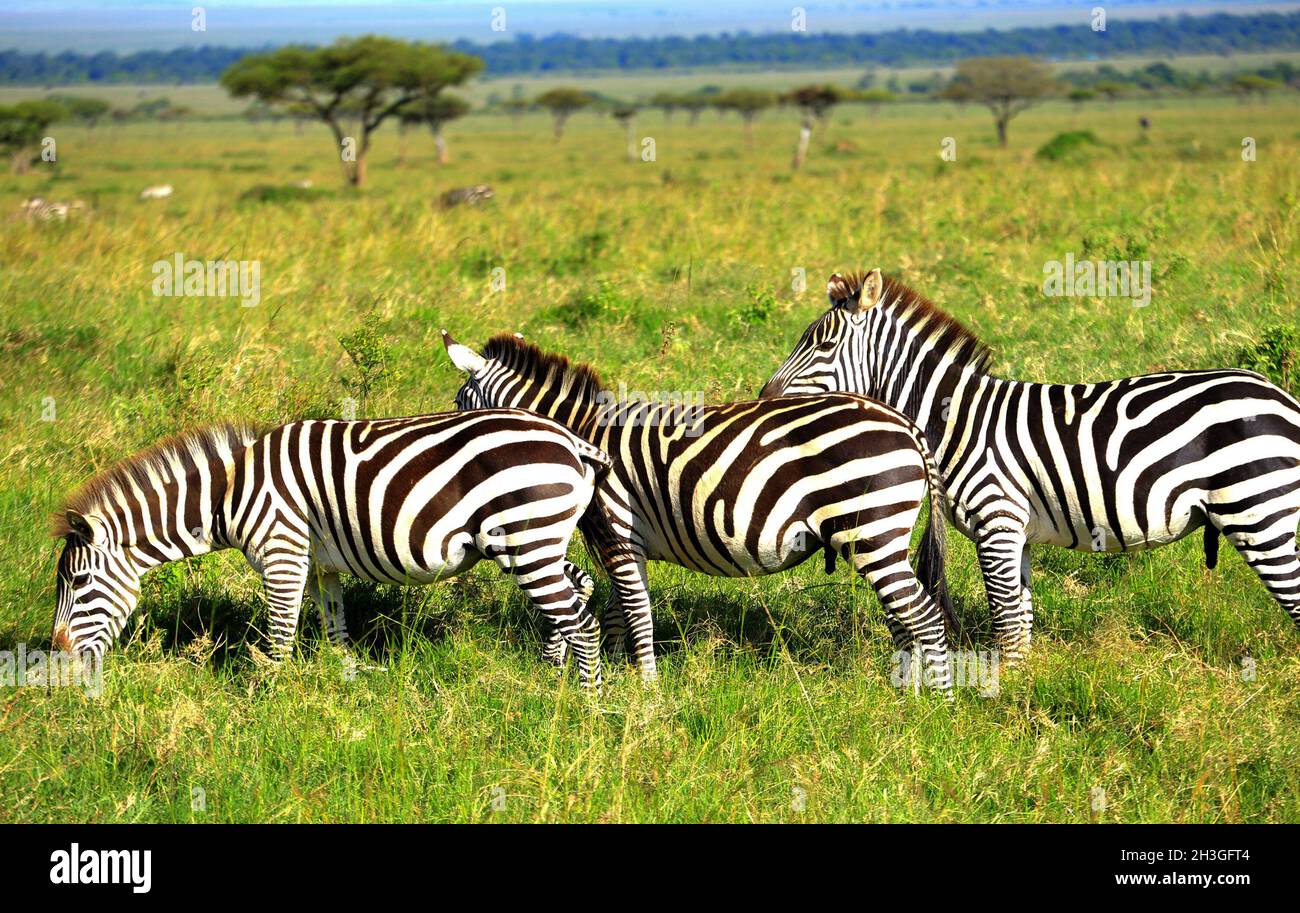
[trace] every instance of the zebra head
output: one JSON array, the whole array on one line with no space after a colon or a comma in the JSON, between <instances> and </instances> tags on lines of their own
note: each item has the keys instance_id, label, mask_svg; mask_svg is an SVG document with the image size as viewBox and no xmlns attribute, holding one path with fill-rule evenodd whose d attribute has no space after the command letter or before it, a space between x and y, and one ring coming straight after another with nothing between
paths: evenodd
<instances>
[{"instance_id":1,"label":"zebra head","mask_svg":"<svg viewBox=\"0 0 1300 913\"><path fill-rule=\"evenodd\" d=\"M788 394L848 392L874 396L875 379L871 376L869 352L870 311L883 297L884 281L879 268L866 273L831 276L827 286L830 309L807 328L791 353L760 391L760 398Z\"/></svg>"},{"instance_id":2,"label":"zebra head","mask_svg":"<svg viewBox=\"0 0 1300 913\"><path fill-rule=\"evenodd\" d=\"M66 539L57 569L57 604L52 641L55 649L102 658L107 649L121 632L138 601L140 572L118 540L110 525L95 516L67 510L57 531Z\"/></svg>"}]
</instances>

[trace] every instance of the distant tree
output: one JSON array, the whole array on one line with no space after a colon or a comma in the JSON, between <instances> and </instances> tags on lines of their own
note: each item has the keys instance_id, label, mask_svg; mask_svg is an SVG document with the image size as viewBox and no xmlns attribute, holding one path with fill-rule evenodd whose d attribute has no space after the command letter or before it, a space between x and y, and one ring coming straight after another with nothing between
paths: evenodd
<instances>
[{"instance_id":1,"label":"distant tree","mask_svg":"<svg viewBox=\"0 0 1300 913\"><path fill-rule=\"evenodd\" d=\"M1269 93L1283 88L1283 84L1276 80L1267 78L1254 73L1242 73L1233 77L1228 86L1229 91L1244 102L1256 96L1266 99Z\"/></svg>"},{"instance_id":2,"label":"distant tree","mask_svg":"<svg viewBox=\"0 0 1300 913\"><path fill-rule=\"evenodd\" d=\"M896 99L895 94L884 88L869 88L854 94L849 100L865 104L870 112L874 114L881 104L892 102Z\"/></svg>"},{"instance_id":3,"label":"distant tree","mask_svg":"<svg viewBox=\"0 0 1300 913\"><path fill-rule=\"evenodd\" d=\"M701 112L712 105L713 101L709 94L702 92L694 92L680 96L679 106L688 112L690 126L697 124Z\"/></svg>"},{"instance_id":4,"label":"distant tree","mask_svg":"<svg viewBox=\"0 0 1300 913\"><path fill-rule=\"evenodd\" d=\"M561 87L544 92L535 99L535 103L548 110L553 118L555 141L561 140L566 122L575 113L590 105L593 99L589 93L575 88Z\"/></svg>"},{"instance_id":5,"label":"distant tree","mask_svg":"<svg viewBox=\"0 0 1300 913\"><path fill-rule=\"evenodd\" d=\"M519 125L522 115L530 106L529 102L522 98L515 98L513 97L500 103L500 108L510 116L512 125L517 128Z\"/></svg>"},{"instance_id":6,"label":"distant tree","mask_svg":"<svg viewBox=\"0 0 1300 913\"><path fill-rule=\"evenodd\" d=\"M446 124L467 114L470 109L470 104L460 97L448 94L440 94L421 99L405 107L399 113L402 125L422 124L428 126L433 135L438 155L438 164L446 164L450 161L443 131Z\"/></svg>"},{"instance_id":7,"label":"distant tree","mask_svg":"<svg viewBox=\"0 0 1300 913\"><path fill-rule=\"evenodd\" d=\"M24 174L29 168L50 125L68 116L68 111L61 106L47 100L23 101L11 106L0 107L0 151L9 156L13 173Z\"/></svg>"},{"instance_id":8,"label":"distant tree","mask_svg":"<svg viewBox=\"0 0 1300 913\"><path fill-rule=\"evenodd\" d=\"M783 95L781 101L798 106L802 113L802 120L800 134L792 164L793 170L798 170L804 163L811 138L814 122L825 123L831 109L846 99L846 93L836 86L827 84L815 84L799 87Z\"/></svg>"},{"instance_id":9,"label":"distant tree","mask_svg":"<svg viewBox=\"0 0 1300 913\"><path fill-rule=\"evenodd\" d=\"M1097 95L1096 90L1081 87L1072 89L1068 92L1067 96L1070 101L1074 103L1076 110L1081 109L1084 103L1095 99Z\"/></svg>"},{"instance_id":10,"label":"distant tree","mask_svg":"<svg viewBox=\"0 0 1300 913\"><path fill-rule=\"evenodd\" d=\"M778 99L772 91L742 87L729 90L717 96L713 101L713 105L721 112L734 111L741 117L743 123L748 144L753 147L753 123L763 111L773 106Z\"/></svg>"},{"instance_id":11,"label":"distant tree","mask_svg":"<svg viewBox=\"0 0 1300 913\"><path fill-rule=\"evenodd\" d=\"M1096 83L1093 87L1094 91L1106 98L1108 102L1113 103L1120 96L1126 93L1128 89L1123 83L1111 80L1107 80Z\"/></svg>"},{"instance_id":12,"label":"distant tree","mask_svg":"<svg viewBox=\"0 0 1300 913\"><path fill-rule=\"evenodd\" d=\"M683 107L681 95L673 92L661 91L653 95L649 100L649 106L661 110L664 115L665 121L670 122L673 114L678 108Z\"/></svg>"},{"instance_id":13,"label":"distant tree","mask_svg":"<svg viewBox=\"0 0 1300 913\"><path fill-rule=\"evenodd\" d=\"M635 120L638 108L631 105L617 105L611 111L611 116L625 128L627 137L627 157L629 161L637 161L638 155Z\"/></svg>"},{"instance_id":14,"label":"distant tree","mask_svg":"<svg viewBox=\"0 0 1300 913\"><path fill-rule=\"evenodd\" d=\"M67 113L68 118L85 125L89 128L94 128L110 111L110 104L102 99L84 96L62 95L51 95L47 100L62 107Z\"/></svg>"},{"instance_id":15,"label":"distant tree","mask_svg":"<svg viewBox=\"0 0 1300 913\"><path fill-rule=\"evenodd\" d=\"M367 35L356 39L343 39L322 48L287 47L243 57L221 75L221 84L236 98L251 97L281 109L306 107L330 127L341 159L345 181L355 187L365 184L366 162L374 131L386 120L410 104L434 98L445 88L463 83L482 68L482 59L438 46ZM349 114L355 119L357 136L346 135L342 119Z\"/></svg>"},{"instance_id":16,"label":"distant tree","mask_svg":"<svg viewBox=\"0 0 1300 913\"><path fill-rule=\"evenodd\" d=\"M942 93L945 98L962 102L971 101L987 106L994 116L999 145L1005 148L1007 144L1007 125L1012 118L1053 91L1054 81L1048 66L1027 57L998 57L968 58L958 63L954 76Z\"/></svg>"}]
</instances>

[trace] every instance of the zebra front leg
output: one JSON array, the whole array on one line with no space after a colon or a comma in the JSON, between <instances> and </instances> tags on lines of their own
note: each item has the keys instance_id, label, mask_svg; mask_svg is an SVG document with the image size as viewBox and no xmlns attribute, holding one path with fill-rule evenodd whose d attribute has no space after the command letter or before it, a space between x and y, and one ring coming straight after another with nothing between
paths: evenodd
<instances>
[{"instance_id":1,"label":"zebra front leg","mask_svg":"<svg viewBox=\"0 0 1300 913\"><path fill-rule=\"evenodd\" d=\"M993 530L976 541L977 554L984 582L1002 666L1011 667L1022 662L1030 647L1032 633L1033 609L1028 586L1029 564L1028 546L1024 532L1017 530Z\"/></svg>"},{"instance_id":2,"label":"zebra front leg","mask_svg":"<svg viewBox=\"0 0 1300 913\"><path fill-rule=\"evenodd\" d=\"M321 613L323 627L332 642L337 646L347 648L351 642L347 629L340 582L338 574L324 572L314 564L309 571L306 592L307 597L316 605Z\"/></svg>"},{"instance_id":3,"label":"zebra front leg","mask_svg":"<svg viewBox=\"0 0 1300 913\"><path fill-rule=\"evenodd\" d=\"M610 598L615 610L615 617L609 620L606 638L617 649L616 643L624 638L617 629L625 624L630 636L633 654L643 680L648 682L657 680L657 667L654 652L654 640L653 619L648 591L645 558L637 553L617 563L610 571L613 591Z\"/></svg>"},{"instance_id":4,"label":"zebra front leg","mask_svg":"<svg viewBox=\"0 0 1300 913\"><path fill-rule=\"evenodd\" d=\"M265 549L261 565L264 590L269 608L269 633L271 656L277 663L292 654L305 589L307 585L309 564L305 544L297 547L290 543L276 542Z\"/></svg>"},{"instance_id":5,"label":"zebra front leg","mask_svg":"<svg viewBox=\"0 0 1300 913\"><path fill-rule=\"evenodd\" d=\"M627 644L627 624L621 606L616 588L611 587L607 600L602 621L602 635L604 647L612 659L625 656Z\"/></svg>"}]
</instances>

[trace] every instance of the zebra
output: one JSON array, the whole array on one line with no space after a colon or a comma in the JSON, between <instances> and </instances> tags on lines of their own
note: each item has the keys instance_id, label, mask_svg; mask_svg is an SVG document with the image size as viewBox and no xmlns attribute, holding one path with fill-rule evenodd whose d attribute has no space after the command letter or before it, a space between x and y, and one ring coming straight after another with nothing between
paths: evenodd
<instances>
[{"instance_id":1,"label":"zebra","mask_svg":"<svg viewBox=\"0 0 1300 913\"><path fill-rule=\"evenodd\" d=\"M80 200L74 200L70 202L48 201L39 197L30 197L19 207L27 218L45 222L52 221L66 221L71 213L85 211L85 203Z\"/></svg>"},{"instance_id":2,"label":"zebra","mask_svg":"<svg viewBox=\"0 0 1300 913\"><path fill-rule=\"evenodd\" d=\"M476 206L494 199L494 190L490 185L480 184L448 190L440 196L440 201L443 208L451 208L462 204L472 206Z\"/></svg>"},{"instance_id":3,"label":"zebra","mask_svg":"<svg viewBox=\"0 0 1300 913\"><path fill-rule=\"evenodd\" d=\"M1006 380L990 374L990 351L966 328L912 289L875 271L830 277L830 309L811 324L759 396L836 391L859 392L895 406L921 425L934 450L951 503L954 525L974 541L1004 665L1019 663L1029 649L1033 622L1029 544L1044 543L1080 550L1128 552L1169 544L1203 527L1206 565L1215 568L1220 534L1235 546L1276 600L1300 626L1300 565L1295 544L1300 512L1300 402L1256 373L1233 369L1166 372L1089 384L1050 384Z\"/></svg>"},{"instance_id":4,"label":"zebra","mask_svg":"<svg viewBox=\"0 0 1300 913\"><path fill-rule=\"evenodd\" d=\"M619 652L629 627L635 660L644 679L656 678L651 610L646 581L646 562L655 559L716 576L745 577L770 574L794 567L821 550L829 573L840 556L872 585L886 611L886 620L898 649L918 648L926 683L950 692L951 678L947 628L952 619L944 582L944 530L937 471L918 428L897 411L857 395L797 396L712 406L614 400L591 368L541 350L516 334L492 337L481 354L443 333L443 342L454 365L469 375L455 397L459 410L512 406L549 415L611 456L613 467L597 490L595 516L606 518L605 528L587 534L612 582L604 633L614 652ZM921 581L908 563L909 539L927 492L931 494L930 522L921 548Z\"/></svg>"},{"instance_id":5,"label":"zebra","mask_svg":"<svg viewBox=\"0 0 1300 913\"><path fill-rule=\"evenodd\" d=\"M484 558L498 563L561 636L564 648L548 644L547 658L559 664L572 646L583 685L600 687L598 624L586 605L591 592L591 578L565 559L566 546L611 463L609 457L552 420L511 408L472 413L449 413L366 421L309 420L290 423L261 434L244 425L227 424L189 430L138 453L89 481L57 514L53 533L65 539L57 571L57 606L52 640L57 649L101 658L137 606L140 576L155 566L219 549L238 548L261 577L270 611L271 656L278 661L291 654L304 594L322 610L328 634L340 644L347 640L339 578L341 572L378 582L423 584L456 576Z\"/></svg>"}]
</instances>

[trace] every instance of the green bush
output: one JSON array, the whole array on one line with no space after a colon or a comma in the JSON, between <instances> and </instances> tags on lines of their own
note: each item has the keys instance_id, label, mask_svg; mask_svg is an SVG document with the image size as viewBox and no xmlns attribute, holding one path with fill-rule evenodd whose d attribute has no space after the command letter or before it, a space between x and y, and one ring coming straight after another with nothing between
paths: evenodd
<instances>
[{"instance_id":1,"label":"green bush","mask_svg":"<svg viewBox=\"0 0 1300 913\"><path fill-rule=\"evenodd\" d=\"M1092 152L1106 147L1090 130L1060 132L1039 148L1036 153L1036 157L1051 161L1086 158Z\"/></svg>"},{"instance_id":2,"label":"green bush","mask_svg":"<svg viewBox=\"0 0 1300 913\"><path fill-rule=\"evenodd\" d=\"M1300 328L1283 325L1273 325L1266 328L1258 341L1239 349L1236 354L1235 363L1240 367L1258 372L1293 394L1300 395Z\"/></svg>"}]
</instances>

